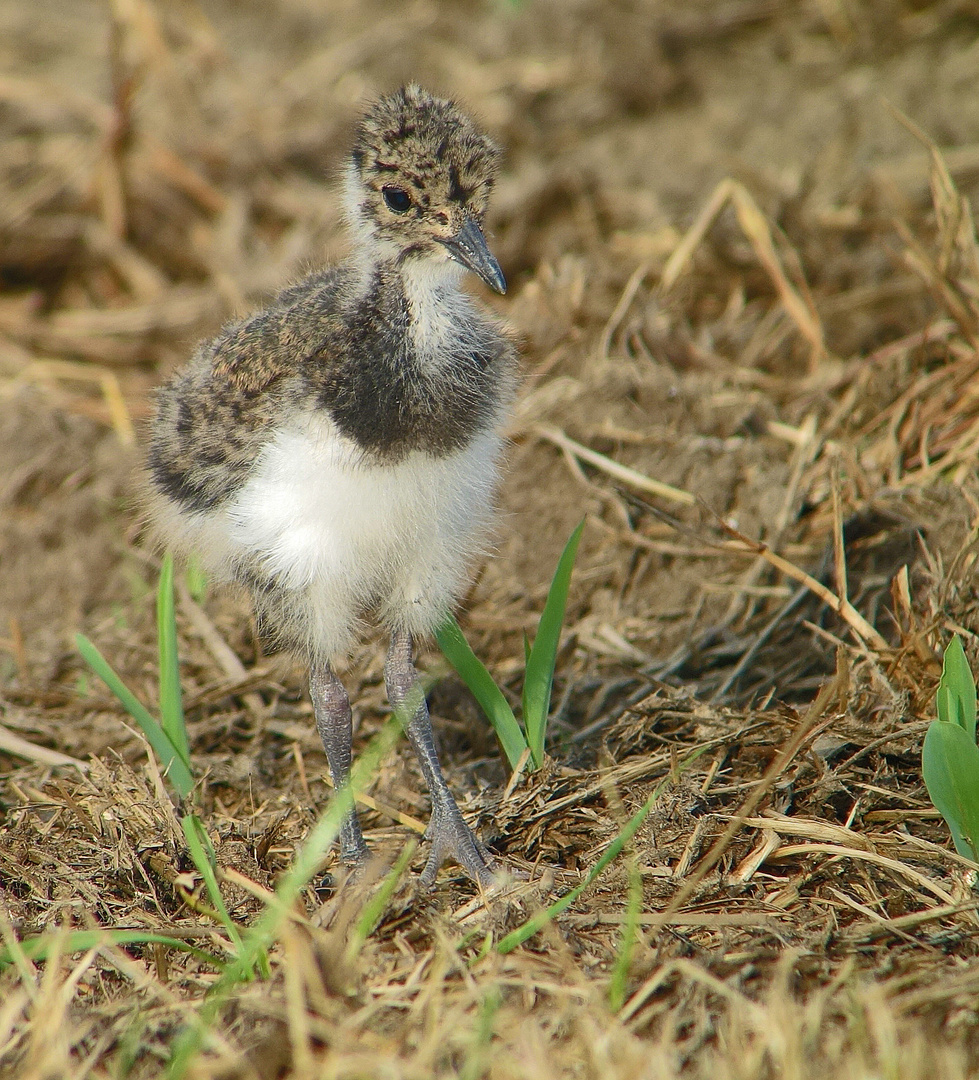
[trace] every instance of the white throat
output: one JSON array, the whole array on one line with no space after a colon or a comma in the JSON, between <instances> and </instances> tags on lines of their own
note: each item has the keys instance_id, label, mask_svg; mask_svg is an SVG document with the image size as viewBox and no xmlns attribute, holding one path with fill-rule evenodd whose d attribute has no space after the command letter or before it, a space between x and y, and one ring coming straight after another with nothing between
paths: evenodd
<instances>
[{"instance_id":1,"label":"white throat","mask_svg":"<svg viewBox=\"0 0 979 1080\"><path fill-rule=\"evenodd\" d=\"M457 263L447 258L444 262L434 259L416 259L405 264L401 270L405 293L411 312L411 331L417 356L423 365L432 364L436 366L452 354L452 347L472 324L473 310L469 297L459 288L465 270Z\"/></svg>"}]
</instances>

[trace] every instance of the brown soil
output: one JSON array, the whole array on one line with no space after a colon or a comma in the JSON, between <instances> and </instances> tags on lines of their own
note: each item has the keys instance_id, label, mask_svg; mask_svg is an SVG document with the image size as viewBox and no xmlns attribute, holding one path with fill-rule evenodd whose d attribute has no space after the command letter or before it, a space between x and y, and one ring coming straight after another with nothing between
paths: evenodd
<instances>
[{"instance_id":1,"label":"brown soil","mask_svg":"<svg viewBox=\"0 0 979 1080\"><path fill-rule=\"evenodd\" d=\"M556 679L551 763L510 790L493 735L457 679L447 676L431 697L449 774L483 833L532 879L516 900L467 907L474 890L448 869L430 898L404 884L360 956L342 963L350 897L306 895L308 919L280 937L269 983L243 989L222 1016L219 1042L196 1064L197 1076L960 1076L978 1050L975 891L920 780L920 746L946 641L957 630L975 662L979 619L974 573L979 435L979 261L968 204L979 188L979 9L968 0L784 3L769 0L480 3L136 0L114 3L0 0L0 609L0 933L6 945L61 925L160 928L214 948L215 929L180 889L189 865L170 805L122 711L79 660L73 635L87 633L142 699L154 703L156 554L143 537L134 477L154 387L227 317L344 250L334 178L365 98L411 79L465 101L507 149L490 227L511 291L495 305L522 338L526 370L494 556L481 568L461 619L475 650L517 701L525 632L533 633L559 552L577 522L587 517ZM179 612L185 702L203 813L223 865L271 887L328 798L324 761L296 665L261 654L242 598L211 592L199 608L183 590ZM182 1018L214 977L203 962L141 945L0 970L0 1076L154 1076ZM664 795L632 849L550 927L517 953L474 960L485 934L501 935L581 879L625 820L692 750L704 754ZM406 833L383 809L426 817L414 764L399 753L381 768L364 821L371 845L393 860ZM366 642L347 671L361 745L384 721L380 641ZM605 1004L630 878L642 882L642 928L617 1018ZM799 583L808 573L853 605L840 612ZM247 925L261 904L229 884L231 912ZM477 1034L498 989L492 1039Z\"/></svg>"}]
</instances>

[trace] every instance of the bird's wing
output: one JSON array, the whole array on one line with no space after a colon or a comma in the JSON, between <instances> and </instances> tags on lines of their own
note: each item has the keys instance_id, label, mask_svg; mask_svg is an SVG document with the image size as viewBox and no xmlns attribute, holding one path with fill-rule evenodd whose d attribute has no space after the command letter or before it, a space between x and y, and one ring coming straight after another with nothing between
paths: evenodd
<instances>
[{"instance_id":1,"label":"bird's wing","mask_svg":"<svg viewBox=\"0 0 979 1080\"><path fill-rule=\"evenodd\" d=\"M274 310L259 314L226 330L213 344L212 373L215 378L227 381L239 392L249 397L259 394L292 369L296 359L294 350L298 345L290 328L287 312Z\"/></svg>"},{"instance_id":2,"label":"bird's wing","mask_svg":"<svg viewBox=\"0 0 979 1080\"><path fill-rule=\"evenodd\" d=\"M270 307L226 329L211 345L211 369L213 377L226 380L235 390L248 397L258 395L282 377L295 373L310 354L326 354L325 344L338 336L339 326L336 312L338 305L337 273L331 271L313 276L283 292Z\"/></svg>"}]
</instances>

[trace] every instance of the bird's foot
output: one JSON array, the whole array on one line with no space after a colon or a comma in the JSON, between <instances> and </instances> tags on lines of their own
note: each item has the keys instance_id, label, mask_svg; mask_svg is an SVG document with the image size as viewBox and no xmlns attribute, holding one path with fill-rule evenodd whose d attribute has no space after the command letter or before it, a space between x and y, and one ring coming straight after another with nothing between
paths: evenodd
<instances>
[{"instance_id":1,"label":"bird's foot","mask_svg":"<svg viewBox=\"0 0 979 1080\"><path fill-rule=\"evenodd\" d=\"M357 818L352 815L344 821L339 832L338 843L340 865L335 872L323 873L315 884L317 891L332 892L343 883L361 878L370 859L370 851L363 838Z\"/></svg>"},{"instance_id":2,"label":"bird's foot","mask_svg":"<svg viewBox=\"0 0 979 1080\"><path fill-rule=\"evenodd\" d=\"M347 866L352 868L361 867L370 858L370 852L363 838L358 819L352 814L345 819L341 826L339 836L339 845L341 860Z\"/></svg>"},{"instance_id":3,"label":"bird's foot","mask_svg":"<svg viewBox=\"0 0 979 1080\"><path fill-rule=\"evenodd\" d=\"M432 815L426 835L431 842L431 852L421 876L421 884L428 889L433 885L439 870L447 859L453 858L480 887L488 889L503 884L497 863L487 848L475 835L463 819L457 806L450 796L448 801L435 800Z\"/></svg>"}]
</instances>

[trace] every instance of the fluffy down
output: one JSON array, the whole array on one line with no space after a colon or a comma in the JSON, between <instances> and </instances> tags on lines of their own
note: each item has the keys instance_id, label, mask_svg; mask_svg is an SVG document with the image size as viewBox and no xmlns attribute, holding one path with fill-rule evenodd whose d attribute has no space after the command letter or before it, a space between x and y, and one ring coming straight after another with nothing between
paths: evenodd
<instances>
[{"instance_id":1,"label":"fluffy down","mask_svg":"<svg viewBox=\"0 0 979 1080\"><path fill-rule=\"evenodd\" d=\"M311 413L277 432L263 450L247 482L220 511L189 515L172 507L171 532L179 529L181 545L195 550L209 573L219 579L241 579L252 585L260 617L264 611L281 644L321 659L337 660L347 654L357 638L360 617L371 610L389 630L402 629L414 636L432 634L466 587L468 569L485 544L503 445L502 435L492 428L478 433L465 448L442 458L418 451L391 465L371 460L322 413Z\"/></svg>"}]
</instances>

